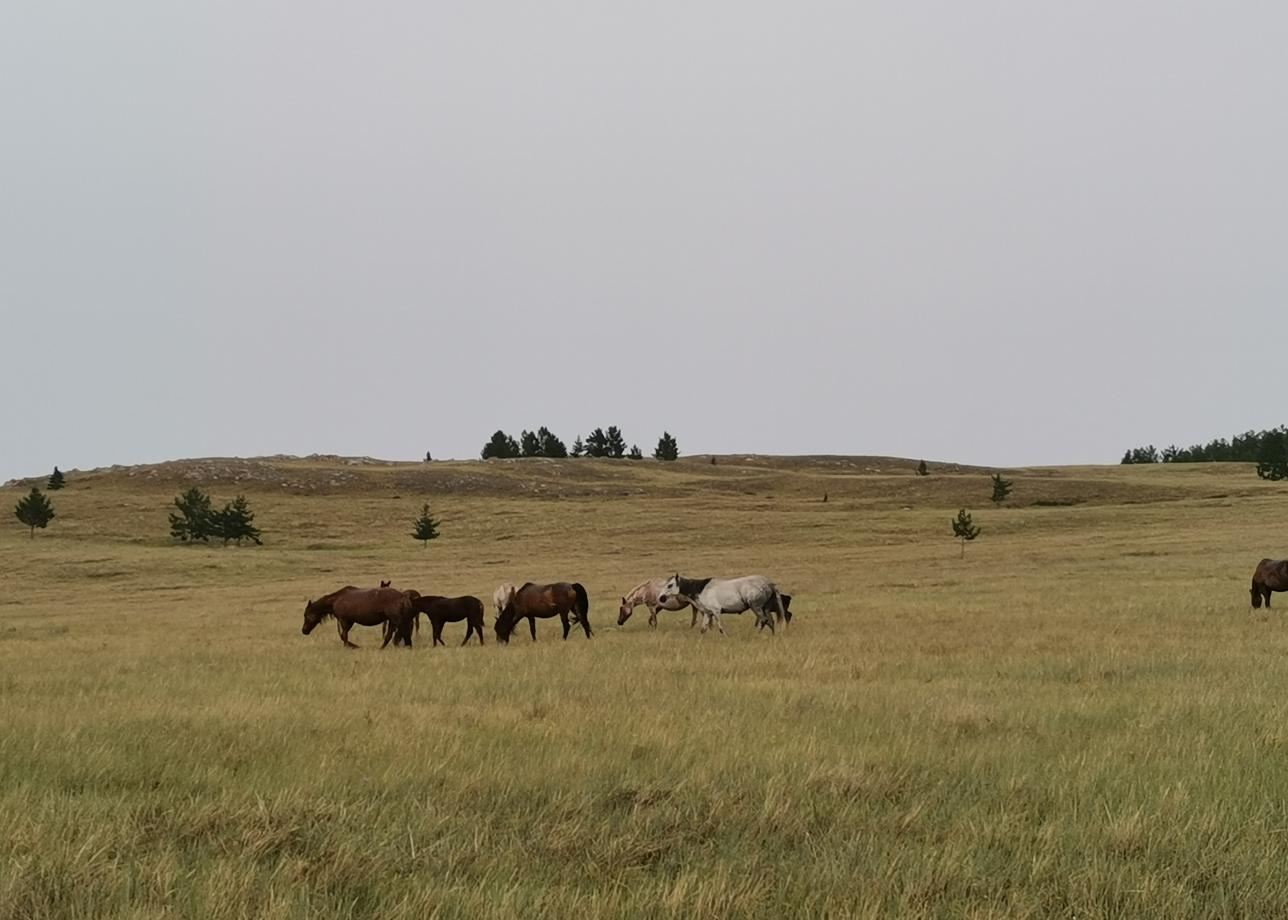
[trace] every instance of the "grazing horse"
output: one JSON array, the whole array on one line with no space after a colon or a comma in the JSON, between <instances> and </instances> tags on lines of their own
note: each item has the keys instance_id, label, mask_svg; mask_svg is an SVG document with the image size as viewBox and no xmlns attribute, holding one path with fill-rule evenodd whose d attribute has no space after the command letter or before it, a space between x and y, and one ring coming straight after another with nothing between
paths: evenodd
<instances>
[{"instance_id":1,"label":"grazing horse","mask_svg":"<svg viewBox=\"0 0 1288 920\"><path fill-rule=\"evenodd\" d=\"M514 592L495 621L494 627L498 641L507 643L519 621L525 618L529 621L532 640L536 641L536 618L560 617L563 629L563 639L567 639L570 629L569 613L575 613L588 639L593 635L588 620L589 600L584 587L579 583L558 583L539 585L528 582Z\"/></svg>"},{"instance_id":2,"label":"grazing horse","mask_svg":"<svg viewBox=\"0 0 1288 920\"><path fill-rule=\"evenodd\" d=\"M503 583L496 588L493 596L493 600L498 616L502 613L505 607L513 596L516 590L515 584L507 583Z\"/></svg>"},{"instance_id":3,"label":"grazing horse","mask_svg":"<svg viewBox=\"0 0 1288 920\"><path fill-rule=\"evenodd\" d=\"M1251 604L1254 609L1261 608L1263 597L1266 608L1271 608L1271 593L1288 591L1288 560L1279 560L1263 559L1258 565L1252 578L1251 589Z\"/></svg>"},{"instance_id":4,"label":"grazing horse","mask_svg":"<svg viewBox=\"0 0 1288 920\"><path fill-rule=\"evenodd\" d=\"M480 645L484 644L484 605L478 598L470 596L453 597L425 596L418 595L411 601L417 616L424 612L432 628L433 645L444 645L441 638L444 624L448 622L459 622L463 620L467 621L467 632L461 646L467 644L472 635L477 632Z\"/></svg>"},{"instance_id":5,"label":"grazing horse","mask_svg":"<svg viewBox=\"0 0 1288 920\"><path fill-rule=\"evenodd\" d=\"M667 582L659 596L659 601L663 603L675 597L688 601L703 618L702 633L707 631L713 621L722 635L726 634L720 619L722 613L741 613L750 609L756 614L759 627L768 626L774 633L774 618L786 620L786 612L780 592L774 584L762 576L754 575L731 579L693 579L682 577L677 573Z\"/></svg>"},{"instance_id":6,"label":"grazing horse","mask_svg":"<svg viewBox=\"0 0 1288 920\"><path fill-rule=\"evenodd\" d=\"M410 625L414 615L411 599L403 592L390 588L363 589L347 586L318 599L309 601L304 612L303 634L308 635L321 622L328 617L335 618L340 639L347 648L359 648L348 640L348 633L354 624L372 626L391 624L393 628L387 628L381 648L386 647L395 633L403 637L407 645L411 645Z\"/></svg>"},{"instance_id":7,"label":"grazing horse","mask_svg":"<svg viewBox=\"0 0 1288 920\"><path fill-rule=\"evenodd\" d=\"M666 579L652 579L641 584L622 597L617 624L621 626L630 618L635 608L643 603L649 610L648 624L652 629L657 627L657 615L660 610L678 611L691 606L690 602L679 597L672 597L664 604L659 601L659 596L666 583ZM696 622L697 612L695 607L693 611L691 626Z\"/></svg>"}]
</instances>

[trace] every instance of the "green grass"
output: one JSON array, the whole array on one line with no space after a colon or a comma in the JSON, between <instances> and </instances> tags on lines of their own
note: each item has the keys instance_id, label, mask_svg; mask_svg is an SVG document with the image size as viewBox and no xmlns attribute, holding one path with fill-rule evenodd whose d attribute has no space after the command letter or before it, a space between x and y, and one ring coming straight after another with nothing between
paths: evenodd
<instances>
[{"instance_id":1,"label":"green grass","mask_svg":"<svg viewBox=\"0 0 1288 920\"><path fill-rule=\"evenodd\" d=\"M917 477L890 460L724 458L667 465L616 462L360 465L325 460L196 464L68 476L51 528L31 539L15 519L0 532L0 918L604 917L859 916L997 917L1284 916L1288 910L1288 633L1277 611L1248 611L1248 577L1260 557L1288 555L1278 533L1288 494L1240 465L1015 471L1012 502L994 509L984 471ZM578 579L591 591L592 642L543 622L537 643L489 644L457 649L464 626L448 627L448 649L378 650L377 630L355 630L361 651L344 651L329 623L301 637L303 602L343 584L387 579L428 593L489 595L499 581ZM687 612L615 628L616 598L643 578L679 570L696 575L765 572L791 592L797 617L787 636L757 635L750 617L726 617L727 638L690 631ZM196 481L222 501L244 490L266 535L264 548L177 548L164 540L168 500ZM948 520L965 505L985 531L960 560ZM409 534L423 500L443 519L443 537L424 550ZM0 489L7 509L24 489Z\"/></svg>"}]
</instances>

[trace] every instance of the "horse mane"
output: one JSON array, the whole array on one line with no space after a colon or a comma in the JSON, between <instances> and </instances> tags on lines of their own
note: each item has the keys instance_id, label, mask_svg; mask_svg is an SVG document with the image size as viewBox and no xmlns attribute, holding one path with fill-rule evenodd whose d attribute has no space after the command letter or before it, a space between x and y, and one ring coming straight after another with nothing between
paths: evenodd
<instances>
[{"instance_id":1,"label":"horse mane","mask_svg":"<svg viewBox=\"0 0 1288 920\"><path fill-rule=\"evenodd\" d=\"M696 598L713 579L712 577L697 579L686 578L676 575L676 582L679 593L684 597L691 598Z\"/></svg>"}]
</instances>

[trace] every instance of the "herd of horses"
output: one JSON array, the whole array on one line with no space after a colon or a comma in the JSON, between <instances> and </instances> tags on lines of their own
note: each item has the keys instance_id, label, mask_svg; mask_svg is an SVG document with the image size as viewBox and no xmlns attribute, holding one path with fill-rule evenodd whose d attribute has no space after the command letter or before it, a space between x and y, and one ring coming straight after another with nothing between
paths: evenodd
<instances>
[{"instance_id":1,"label":"herd of horses","mask_svg":"<svg viewBox=\"0 0 1288 920\"><path fill-rule=\"evenodd\" d=\"M353 625L383 627L382 649L391 643L411 647L422 613L431 625L433 645L441 645L444 624L464 621L467 625L463 646L477 633L480 645L484 643L484 604L474 596L446 597L393 588L389 581L382 581L378 589L346 586L306 604L302 632L308 636L324 619L335 619L340 640L347 649L359 647L348 638ZM774 583L759 574L737 578L687 578L676 573L672 578L646 580L621 598L617 623L622 627L639 605L649 610L649 626L655 628L659 612L692 609L691 628L701 619L703 634L713 624L722 635L726 634L720 616L753 611L759 630L767 627L773 634L776 623L791 623L791 595L783 594ZM585 587L579 583L528 584L517 587L508 583L499 586L492 597L497 613L493 626L497 640L507 644L522 620L527 620L532 641L537 641L536 620L559 617L565 641L574 626L580 626L588 640L593 634L589 620L590 603Z\"/></svg>"}]
</instances>

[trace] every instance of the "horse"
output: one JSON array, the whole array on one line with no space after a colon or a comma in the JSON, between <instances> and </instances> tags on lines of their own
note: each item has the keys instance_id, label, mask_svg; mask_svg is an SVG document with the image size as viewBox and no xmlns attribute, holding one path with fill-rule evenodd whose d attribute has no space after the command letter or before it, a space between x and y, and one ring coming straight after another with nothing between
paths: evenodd
<instances>
[{"instance_id":1,"label":"horse","mask_svg":"<svg viewBox=\"0 0 1288 920\"><path fill-rule=\"evenodd\" d=\"M780 621L787 618L781 595L776 586L763 576L753 575L730 579L692 579L683 577L676 573L666 584L659 595L659 601L663 603L676 597L688 601L703 618L702 633L706 632L713 621L722 635L726 635L720 618L722 613L741 613L749 609L756 614L759 627L768 626L773 634L775 614Z\"/></svg>"},{"instance_id":2,"label":"horse","mask_svg":"<svg viewBox=\"0 0 1288 920\"><path fill-rule=\"evenodd\" d=\"M411 600L417 616L421 613L425 614L432 628L432 645L445 645L441 638L444 624L448 622L459 622L463 620L467 621L467 632L461 646L466 645L473 634L477 631L480 646L484 644L484 604L477 598L472 596L448 597L419 595Z\"/></svg>"},{"instance_id":3,"label":"horse","mask_svg":"<svg viewBox=\"0 0 1288 920\"><path fill-rule=\"evenodd\" d=\"M662 604L658 599L660 593L666 583L665 579L652 579L639 585L626 595L622 597L617 625L622 626L631 616L635 608L643 603L649 610L648 622L651 629L657 627L657 615L660 610L679 611L691 606L688 601L678 597L670 598L666 604ZM690 627L696 623L697 612L694 608Z\"/></svg>"},{"instance_id":4,"label":"horse","mask_svg":"<svg viewBox=\"0 0 1288 920\"><path fill-rule=\"evenodd\" d=\"M494 590L493 600L499 618L505 606L513 596L517 588L511 583L503 583Z\"/></svg>"},{"instance_id":5,"label":"horse","mask_svg":"<svg viewBox=\"0 0 1288 920\"><path fill-rule=\"evenodd\" d=\"M1263 559L1258 565L1252 578L1251 589L1251 600L1252 608L1257 609L1261 608L1263 597L1267 610L1271 605L1271 593L1288 591L1288 560L1279 560Z\"/></svg>"},{"instance_id":6,"label":"horse","mask_svg":"<svg viewBox=\"0 0 1288 920\"><path fill-rule=\"evenodd\" d=\"M570 629L569 613L576 613L587 639L591 638L592 631L588 621L589 601L585 588L579 583L558 583L539 585L529 582L514 592L495 621L494 628L498 641L507 643L520 619L528 618L532 640L536 641L535 618L547 618L559 615L563 629L563 639L567 639Z\"/></svg>"},{"instance_id":7,"label":"horse","mask_svg":"<svg viewBox=\"0 0 1288 920\"><path fill-rule=\"evenodd\" d=\"M361 589L350 585L315 600L311 600L306 604L302 633L307 636L321 622L328 617L335 618L340 639L346 648L359 648L348 640L348 634L353 625L373 626L390 623L393 628L386 628L382 648L386 647L395 633L403 637L407 645L411 645L410 625L414 615L411 600L405 593L391 588Z\"/></svg>"}]
</instances>

